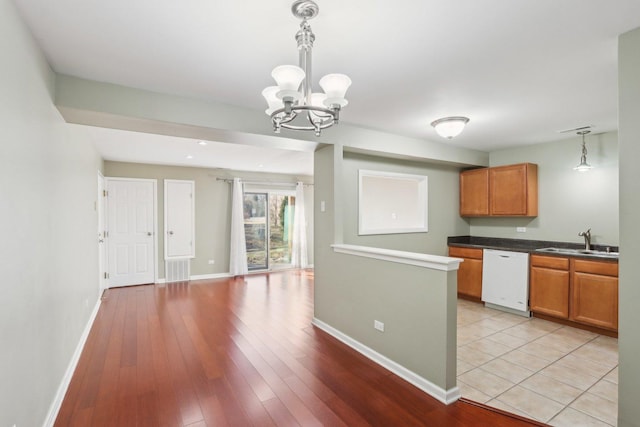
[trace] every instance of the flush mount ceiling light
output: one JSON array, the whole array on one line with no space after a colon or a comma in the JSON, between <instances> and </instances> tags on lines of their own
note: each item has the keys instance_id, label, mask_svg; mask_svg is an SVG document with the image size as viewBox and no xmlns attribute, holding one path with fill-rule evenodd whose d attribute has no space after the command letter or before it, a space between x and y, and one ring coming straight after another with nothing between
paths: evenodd
<instances>
[{"instance_id":1,"label":"flush mount ceiling light","mask_svg":"<svg viewBox=\"0 0 640 427\"><path fill-rule=\"evenodd\" d=\"M297 42L299 54L299 66L283 65L276 67L271 74L278 85L265 88L262 93L268 104L266 114L270 115L275 133L280 133L281 128L303 131L314 131L316 136L320 136L321 130L338 124L340 110L348 104L345 94L351 83L351 79L343 74L328 74L320 79L319 84L325 93L312 93L311 71L313 42L315 38L308 21L316 16L319 11L318 5L312 0L295 0L291 9L294 16L302 20L300 28L295 37Z\"/></svg>"},{"instance_id":2,"label":"flush mount ceiling light","mask_svg":"<svg viewBox=\"0 0 640 427\"><path fill-rule=\"evenodd\" d=\"M445 138L450 139L460 134L463 130L465 126L469 121L469 118L460 116L454 117L447 117L436 120L431 123L431 124L439 135Z\"/></svg>"},{"instance_id":3,"label":"flush mount ceiling light","mask_svg":"<svg viewBox=\"0 0 640 427\"><path fill-rule=\"evenodd\" d=\"M580 163L575 167L573 169L580 172L585 172L591 170L592 166L588 164L586 159L587 153L585 142L585 136L591 132L590 130L582 130L577 132L577 134L582 136L582 149Z\"/></svg>"}]
</instances>

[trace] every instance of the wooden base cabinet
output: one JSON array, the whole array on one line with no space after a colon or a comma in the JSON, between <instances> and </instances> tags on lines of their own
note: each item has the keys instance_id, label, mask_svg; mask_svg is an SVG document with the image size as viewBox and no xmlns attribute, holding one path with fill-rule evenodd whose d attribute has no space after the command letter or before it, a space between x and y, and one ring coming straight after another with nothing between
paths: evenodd
<instances>
[{"instance_id":1,"label":"wooden base cabinet","mask_svg":"<svg viewBox=\"0 0 640 427\"><path fill-rule=\"evenodd\" d=\"M613 262L589 260L580 258L569 258L545 256L532 254L530 258L530 308L532 312L566 321L575 326L579 324L611 331L617 331L618 325L618 262Z\"/></svg>"},{"instance_id":2,"label":"wooden base cabinet","mask_svg":"<svg viewBox=\"0 0 640 427\"><path fill-rule=\"evenodd\" d=\"M570 279L569 266L569 258L550 257L535 255L531 255L530 286L530 310L539 313L563 319L569 319L569 314Z\"/></svg>"},{"instance_id":3,"label":"wooden base cabinet","mask_svg":"<svg viewBox=\"0 0 640 427\"><path fill-rule=\"evenodd\" d=\"M460 265L457 273L458 291L458 295L464 297L480 301L482 294L482 263L483 253L482 249L457 247L449 247L449 256L459 258L465 259Z\"/></svg>"},{"instance_id":4,"label":"wooden base cabinet","mask_svg":"<svg viewBox=\"0 0 640 427\"><path fill-rule=\"evenodd\" d=\"M618 263L589 261L576 259L572 261L572 276L573 280L572 287L571 314L570 318L574 321L606 329L617 330L618 326Z\"/></svg>"}]
</instances>

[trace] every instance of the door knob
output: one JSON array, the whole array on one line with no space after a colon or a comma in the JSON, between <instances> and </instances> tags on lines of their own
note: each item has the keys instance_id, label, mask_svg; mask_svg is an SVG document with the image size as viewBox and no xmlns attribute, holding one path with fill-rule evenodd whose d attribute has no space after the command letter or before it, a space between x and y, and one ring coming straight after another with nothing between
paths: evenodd
<instances>
[{"instance_id":1,"label":"door knob","mask_svg":"<svg viewBox=\"0 0 640 427\"><path fill-rule=\"evenodd\" d=\"M148 232L147 234L148 236L152 236L152 232Z\"/></svg>"},{"instance_id":2,"label":"door knob","mask_svg":"<svg viewBox=\"0 0 640 427\"><path fill-rule=\"evenodd\" d=\"M173 231L168 231L168 235L172 236L174 234Z\"/></svg>"}]
</instances>

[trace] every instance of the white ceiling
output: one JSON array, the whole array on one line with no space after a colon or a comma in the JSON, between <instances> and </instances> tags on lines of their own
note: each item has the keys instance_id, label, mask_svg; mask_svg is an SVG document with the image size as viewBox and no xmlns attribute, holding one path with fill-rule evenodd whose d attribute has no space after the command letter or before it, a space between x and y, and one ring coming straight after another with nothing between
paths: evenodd
<instances>
[{"instance_id":1,"label":"white ceiling","mask_svg":"<svg viewBox=\"0 0 640 427\"><path fill-rule=\"evenodd\" d=\"M511 146L552 141L572 136L557 131L593 124L595 133L617 129L617 36L640 26L640 0L318 0L320 15L310 22L317 37L314 50L314 82L329 71L348 74L354 82L347 95L350 103L340 116L343 122L421 139L440 140L429 124L436 118L461 114L472 119L462 135L446 143L488 151ZM55 71L59 73L156 91L214 100L228 104L260 110L267 108L259 92L272 83L270 72L275 65L298 62L294 36L300 22L290 14L291 0L134 0L14 0ZM170 155L174 139L165 137L149 151L149 137L130 138L126 145L120 137L129 133L105 132L99 147L107 157ZM256 153L252 162L266 154ZM283 163L298 162L297 157Z\"/></svg>"}]
</instances>

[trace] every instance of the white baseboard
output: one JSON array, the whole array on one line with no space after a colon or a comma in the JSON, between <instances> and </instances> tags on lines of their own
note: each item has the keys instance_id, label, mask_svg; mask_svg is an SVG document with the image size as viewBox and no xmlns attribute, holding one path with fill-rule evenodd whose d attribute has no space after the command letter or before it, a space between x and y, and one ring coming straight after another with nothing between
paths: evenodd
<instances>
[{"instance_id":1,"label":"white baseboard","mask_svg":"<svg viewBox=\"0 0 640 427\"><path fill-rule=\"evenodd\" d=\"M213 279L228 278L233 276L231 274L227 272L228 273L203 274L201 275L194 275L190 276L190 280L200 280Z\"/></svg>"},{"instance_id":2,"label":"white baseboard","mask_svg":"<svg viewBox=\"0 0 640 427\"><path fill-rule=\"evenodd\" d=\"M448 390L445 390L410 370L354 339L316 318L313 317L312 324L324 331L383 367L407 381L426 393L443 403L448 405L456 401L461 397L459 388L456 386Z\"/></svg>"},{"instance_id":3,"label":"white baseboard","mask_svg":"<svg viewBox=\"0 0 640 427\"><path fill-rule=\"evenodd\" d=\"M198 275L192 275L189 280L198 280L217 279L233 277L234 276L227 272L225 273L206 274ZM248 272L247 275L251 275L269 273L281 271L286 271L287 269L283 269L281 270L263 270ZM165 278L155 280L155 284L163 284L167 283ZM304 268L307 269L313 269L313 264ZM293 268L288 269L292 271Z\"/></svg>"},{"instance_id":4,"label":"white baseboard","mask_svg":"<svg viewBox=\"0 0 640 427\"><path fill-rule=\"evenodd\" d=\"M54 424L73 375L78 363L92 326L95 320L101 304L102 299L100 297L95 305L81 336L79 341L56 393L54 400L51 405L43 426L46 427L52 427Z\"/></svg>"},{"instance_id":5,"label":"white baseboard","mask_svg":"<svg viewBox=\"0 0 640 427\"><path fill-rule=\"evenodd\" d=\"M215 273L211 274L193 275L190 276L189 280L202 280L213 279L228 278L233 276L231 274L227 272L228 273ZM163 284L167 283L166 278L162 278L155 281L155 284Z\"/></svg>"}]
</instances>

